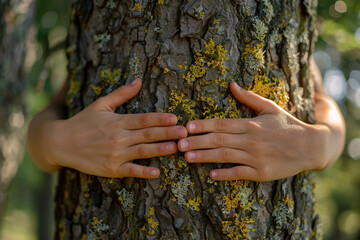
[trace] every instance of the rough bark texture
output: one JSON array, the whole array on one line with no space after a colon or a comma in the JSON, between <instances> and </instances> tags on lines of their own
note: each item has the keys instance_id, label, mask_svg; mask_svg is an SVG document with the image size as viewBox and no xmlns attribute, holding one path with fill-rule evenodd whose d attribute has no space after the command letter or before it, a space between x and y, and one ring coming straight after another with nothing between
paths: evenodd
<instances>
[{"instance_id":1,"label":"rough bark texture","mask_svg":"<svg viewBox=\"0 0 360 240\"><path fill-rule=\"evenodd\" d=\"M144 78L144 84L138 97L119 109L118 113L135 113L161 111L174 113L181 117L182 125L191 119L222 117L250 117L254 114L246 107L236 104L228 89L228 82L236 81L241 85L275 101L284 108L288 109L303 121L314 122L313 105L313 89L309 71L309 61L315 39L316 1L301 0L163 0L152 1L144 0L127 1L99 0L72 0L73 11L68 50L70 83L67 98L70 116L75 114L101 96L138 77ZM246 181L214 182L207 176L210 169L232 166L217 164L187 164L181 154L162 158L138 161L142 164L155 166L161 169L161 178L156 180L127 179L111 179L91 176L69 169L64 169L60 173L56 199L56 239L264 239L321 239L318 217L314 213L314 181L312 173L303 173L291 178L272 182L258 183Z\"/></svg>"},{"instance_id":2,"label":"rough bark texture","mask_svg":"<svg viewBox=\"0 0 360 240\"><path fill-rule=\"evenodd\" d=\"M29 28L34 11L32 0L6 0L0 2L0 215L1 217L6 197L6 193L9 185L17 170L19 162L22 156L24 140L24 91L26 86L26 82L23 73L23 66L25 58L25 38Z\"/></svg>"}]
</instances>

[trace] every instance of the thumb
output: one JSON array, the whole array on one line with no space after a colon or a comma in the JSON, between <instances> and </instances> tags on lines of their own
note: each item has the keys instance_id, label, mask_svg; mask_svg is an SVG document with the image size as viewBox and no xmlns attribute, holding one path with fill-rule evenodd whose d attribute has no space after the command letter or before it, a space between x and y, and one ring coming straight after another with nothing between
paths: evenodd
<instances>
[{"instance_id":1,"label":"thumb","mask_svg":"<svg viewBox=\"0 0 360 240\"><path fill-rule=\"evenodd\" d=\"M272 101L268 99L264 98L259 95L252 92L244 89L240 87L237 83L233 82L230 84L230 88L231 92L236 99L240 102L244 104L252 109L260 115L264 114L277 113L279 110L278 106Z\"/></svg>"},{"instance_id":2,"label":"thumb","mask_svg":"<svg viewBox=\"0 0 360 240\"><path fill-rule=\"evenodd\" d=\"M96 102L100 103L100 106L114 112L116 108L120 106L124 103L132 98L137 95L141 88L142 84L142 82L140 78L136 78L132 83L122 86L117 89L108 95L103 97L99 98Z\"/></svg>"}]
</instances>

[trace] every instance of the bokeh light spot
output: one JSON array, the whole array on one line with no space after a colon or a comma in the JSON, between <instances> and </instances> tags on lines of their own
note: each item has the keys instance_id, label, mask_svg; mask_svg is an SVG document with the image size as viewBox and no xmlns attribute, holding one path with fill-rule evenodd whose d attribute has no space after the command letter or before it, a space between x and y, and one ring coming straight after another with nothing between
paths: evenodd
<instances>
[{"instance_id":1,"label":"bokeh light spot","mask_svg":"<svg viewBox=\"0 0 360 240\"><path fill-rule=\"evenodd\" d=\"M345 2L343 1L337 1L335 4L335 10L340 13L343 13L347 12L347 6Z\"/></svg>"},{"instance_id":2,"label":"bokeh light spot","mask_svg":"<svg viewBox=\"0 0 360 240\"><path fill-rule=\"evenodd\" d=\"M352 140L348 145L348 146L347 150L350 157L356 160L359 160L360 158L360 138L356 138Z\"/></svg>"},{"instance_id":3,"label":"bokeh light spot","mask_svg":"<svg viewBox=\"0 0 360 240\"><path fill-rule=\"evenodd\" d=\"M340 216L338 220L338 224L340 229L347 234L351 235L352 234L356 233L360 228L360 215L357 213L353 211L344 211Z\"/></svg>"},{"instance_id":4,"label":"bokeh light spot","mask_svg":"<svg viewBox=\"0 0 360 240\"><path fill-rule=\"evenodd\" d=\"M58 20L58 15L57 13L52 11L48 11L42 16L41 21L41 26L44 28L51 28L55 26Z\"/></svg>"},{"instance_id":5,"label":"bokeh light spot","mask_svg":"<svg viewBox=\"0 0 360 240\"><path fill-rule=\"evenodd\" d=\"M337 69L333 70L330 70L326 72L324 78L326 92L337 101L341 101L345 96L345 95L347 88L346 80L344 75L342 71L341 71Z\"/></svg>"}]
</instances>

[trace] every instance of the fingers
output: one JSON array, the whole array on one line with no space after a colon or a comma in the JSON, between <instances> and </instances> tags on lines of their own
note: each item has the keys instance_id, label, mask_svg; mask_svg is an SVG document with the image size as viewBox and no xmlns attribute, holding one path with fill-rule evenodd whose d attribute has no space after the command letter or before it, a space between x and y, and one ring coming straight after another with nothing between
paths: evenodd
<instances>
[{"instance_id":1,"label":"fingers","mask_svg":"<svg viewBox=\"0 0 360 240\"><path fill-rule=\"evenodd\" d=\"M241 180L262 181L263 181L258 175L256 170L253 168L249 166L243 165L239 166L237 166L227 169L218 169L210 171L210 176L213 180L222 181Z\"/></svg>"},{"instance_id":2,"label":"fingers","mask_svg":"<svg viewBox=\"0 0 360 240\"><path fill-rule=\"evenodd\" d=\"M97 105L110 111L115 111L115 109L127 101L135 96L139 91L141 87L142 83L140 78L137 78L130 84L122 86L117 89L108 95L103 97L102 97L96 101L95 100L95 105Z\"/></svg>"},{"instance_id":3,"label":"fingers","mask_svg":"<svg viewBox=\"0 0 360 240\"><path fill-rule=\"evenodd\" d=\"M232 148L237 149L244 149L243 146L244 144L243 135L239 135L223 133L210 133L210 134L194 136L183 139L181 139L178 143L178 149L183 152L192 150L201 149L206 149L224 147Z\"/></svg>"},{"instance_id":4,"label":"fingers","mask_svg":"<svg viewBox=\"0 0 360 240\"><path fill-rule=\"evenodd\" d=\"M226 148L218 148L216 149L204 150L194 151L190 151L185 153L185 158L188 162L193 163L229 163L248 164L250 157L250 155L244 151L236 149Z\"/></svg>"},{"instance_id":5,"label":"fingers","mask_svg":"<svg viewBox=\"0 0 360 240\"><path fill-rule=\"evenodd\" d=\"M237 83L233 82L230 85L230 89L235 98L240 102L246 105L255 111L260 114L272 113L276 113L279 111L279 107L273 102L270 100L264 98L250 91L248 91L240 87Z\"/></svg>"},{"instance_id":6,"label":"fingers","mask_svg":"<svg viewBox=\"0 0 360 240\"><path fill-rule=\"evenodd\" d=\"M123 121L123 125L125 129L131 130L140 129L151 127L170 126L176 125L177 121L178 121L177 117L173 114L165 113L146 113L142 114L133 114L119 115L120 122L121 121Z\"/></svg>"},{"instance_id":7,"label":"fingers","mask_svg":"<svg viewBox=\"0 0 360 240\"><path fill-rule=\"evenodd\" d=\"M154 167L148 167L136 164L129 162L127 162L120 166L119 166L118 170L116 174L117 175L121 177L131 177L140 178L151 179L158 178L160 173L160 170Z\"/></svg>"},{"instance_id":8,"label":"fingers","mask_svg":"<svg viewBox=\"0 0 360 240\"><path fill-rule=\"evenodd\" d=\"M163 141L176 140L181 139L187 137L187 131L185 127L181 126L175 126L171 127L156 127L143 129L139 130L131 131L130 145L138 144L143 143L158 142Z\"/></svg>"},{"instance_id":9,"label":"fingers","mask_svg":"<svg viewBox=\"0 0 360 240\"><path fill-rule=\"evenodd\" d=\"M141 144L128 147L124 153L124 158L132 160L137 159L144 159L163 156L169 155L173 154L177 152L177 146L175 142L167 142L163 143Z\"/></svg>"},{"instance_id":10,"label":"fingers","mask_svg":"<svg viewBox=\"0 0 360 240\"><path fill-rule=\"evenodd\" d=\"M196 134L200 133L217 132L239 134L247 132L248 128L248 119L208 119L204 120L196 120L188 123L186 127L189 133Z\"/></svg>"}]
</instances>

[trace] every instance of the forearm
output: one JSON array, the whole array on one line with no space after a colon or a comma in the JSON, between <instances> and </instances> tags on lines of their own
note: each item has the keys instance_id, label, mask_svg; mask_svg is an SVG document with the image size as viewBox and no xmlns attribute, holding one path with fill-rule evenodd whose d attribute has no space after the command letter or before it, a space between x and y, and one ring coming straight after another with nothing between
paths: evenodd
<instances>
[{"instance_id":1,"label":"forearm","mask_svg":"<svg viewBox=\"0 0 360 240\"><path fill-rule=\"evenodd\" d=\"M46 109L36 115L32 120L30 124L28 129L27 142L27 147L30 154L33 159L38 166L43 170L47 172L53 172L58 170L62 167L51 164L51 160L48 155L49 148L49 144L55 137L52 131L54 129L53 125L56 124L56 121L66 118L66 109L64 101L64 94L66 86L63 87L63 88L52 101Z\"/></svg>"},{"instance_id":2,"label":"forearm","mask_svg":"<svg viewBox=\"0 0 360 240\"><path fill-rule=\"evenodd\" d=\"M318 170L324 170L333 165L340 156L344 148L345 140L345 122L342 116L342 114L335 101L329 96L327 94L324 87L323 82L322 76L320 72L314 59L311 59L311 71L314 77L315 89L315 113L317 121L315 127L317 127L322 134L321 134L324 138L323 159L323 163Z\"/></svg>"},{"instance_id":3,"label":"forearm","mask_svg":"<svg viewBox=\"0 0 360 240\"><path fill-rule=\"evenodd\" d=\"M344 148L345 140L345 122L342 116L341 112L336 103L333 99L323 92L318 92L315 96L315 100L316 104L315 111L317 121L316 125L322 128L326 137L325 138L325 161L322 168L318 170L324 170L328 168L335 163L335 162L340 156Z\"/></svg>"}]
</instances>

